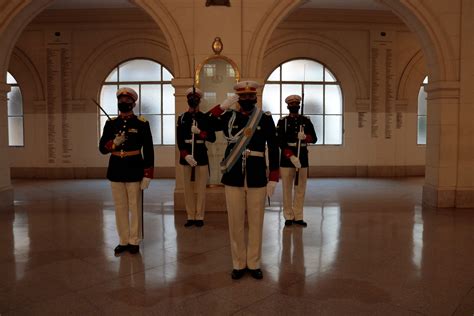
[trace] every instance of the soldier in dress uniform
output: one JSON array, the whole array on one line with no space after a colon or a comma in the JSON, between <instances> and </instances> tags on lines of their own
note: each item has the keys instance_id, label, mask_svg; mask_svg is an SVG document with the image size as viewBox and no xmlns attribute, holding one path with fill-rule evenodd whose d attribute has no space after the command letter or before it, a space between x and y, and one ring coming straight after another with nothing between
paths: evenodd
<instances>
[{"instance_id":1,"label":"soldier in dress uniform","mask_svg":"<svg viewBox=\"0 0 474 316\"><path fill-rule=\"evenodd\" d=\"M312 143L316 143L317 139L313 124L309 118L298 114L300 107L301 97L297 95L290 95L285 100L290 114L280 119L277 125L277 132L279 144L281 150L280 171L282 180L283 192L283 201L285 222L285 226L289 226L294 223L306 227L307 223L303 219L303 206L307 180L308 154L307 146ZM298 184L294 186L294 178L298 173Z\"/></svg>"},{"instance_id":2,"label":"soldier in dress uniform","mask_svg":"<svg viewBox=\"0 0 474 316\"><path fill-rule=\"evenodd\" d=\"M199 111L199 106L202 95L202 91L196 88L192 87L186 91L188 106L188 111L180 115L177 121L177 127L176 131L178 148L180 152L180 158L179 163L183 166L184 182L184 192L187 216L187 220L184 226L187 227L194 225L198 227L202 227L204 223L204 215L206 186L209 175L207 148L205 142L215 142L216 138L214 130L210 127L209 118L207 115ZM191 176L194 172L194 177Z\"/></svg>"},{"instance_id":3,"label":"soldier in dress uniform","mask_svg":"<svg viewBox=\"0 0 474 316\"><path fill-rule=\"evenodd\" d=\"M228 143L225 153L225 157L221 164L221 168L223 173L222 182L225 186L225 190L233 264L232 279L240 279L248 270L253 278L259 279L263 277L261 265L262 230L264 217L265 197L273 195L279 176L279 151L274 123L270 112L264 113L256 106L258 82L250 81L244 81L235 85L234 89L237 95L231 96L211 110L211 115L217 118L213 121L216 130L222 130ZM267 179L267 168L265 156L266 145L268 149L269 170L269 176ZM246 210L248 221L248 242L246 245L245 224ZM239 110L229 110L237 101L240 106Z\"/></svg>"},{"instance_id":4,"label":"soldier in dress uniform","mask_svg":"<svg viewBox=\"0 0 474 316\"><path fill-rule=\"evenodd\" d=\"M154 164L154 153L152 137L149 123L142 117L137 117L133 112L138 96L133 89L125 87L119 89L116 94L118 101L119 116L107 121L104 127L103 134L100 140L99 149L102 154L110 154L109 164L106 177L110 180L115 205L116 225L120 241L118 246L113 250L116 255L128 250L132 254L139 253L139 243L142 237L140 233L141 205L141 190L147 189L153 176ZM131 214L129 222L129 211Z\"/></svg>"}]
</instances>

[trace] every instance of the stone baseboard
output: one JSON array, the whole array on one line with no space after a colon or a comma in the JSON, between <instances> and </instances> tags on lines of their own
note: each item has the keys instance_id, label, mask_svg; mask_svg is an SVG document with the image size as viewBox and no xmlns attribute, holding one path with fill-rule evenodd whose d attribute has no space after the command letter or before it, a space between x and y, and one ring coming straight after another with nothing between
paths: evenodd
<instances>
[{"instance_id":1,"label":"stone baseboard","mask_svg":"<svg viewBox=\"0 0 474 316\"><path fill-rule=\"evenodd\" d=\"M425 166L419 166L310 166L309 171L309 177L384 177L397 177L420 176L425 176Z\"/></svg>"},{"instance_id":2,"label":"stone baseboard","mask_svg":"<svg viewBox=\"0 0 474 316\"><path fill-rule=\"evenodd\" d=\"M26 168L18 167L12 167L10 171L12 179L105 179L106 177L107 167L84 167L62 168L58 168L24 167ZM156 167L154 171L155 178L175 178L175 167Z\"/></svg>"}]
</instances>

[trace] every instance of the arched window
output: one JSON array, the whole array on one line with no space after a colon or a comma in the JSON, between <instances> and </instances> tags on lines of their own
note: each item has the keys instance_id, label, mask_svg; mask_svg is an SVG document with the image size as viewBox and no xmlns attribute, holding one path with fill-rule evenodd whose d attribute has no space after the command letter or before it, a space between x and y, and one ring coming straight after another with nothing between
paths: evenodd
<instances>
[{"instance_id":1,"label":"arched window","mask_svg":"<svg viewBox=\"0 0 474 316\"><path fill-rule=\"evenodd\" d=\"M428 77L425 77L419 91L418 98L417 124L417 145L426 145L426 140L427 120L427 102L426 100L427 94L424 87L428 84Z\"/></svg>"},{"instance_id":2,"label":"arched window","mask_svg":"<svg viewBox=\"0 0 474 316\"><path fill-rule=\"evenodd\" d=\"M24 120L23 105L22 96L19 85L14 77L7 71L7 84L9 84L11 88L7 95L8 103L7 101L8 131L8 142L9 146L15 147L20 146L24 146Z\"/></svg>"},{"instance_id":3,"label":"arched window","mask_svg":"<svg viewBox=\"0 0 474 316\"><path fill-rule=\"evenodd\" d=\"M134 59L120 64L110 73L103 84L100 96L100 102L105 111L111 116L118 116L118 110L116 92L120 87L130 87L137 91L139 97L134 112L137 115L142 115L149 121L153 138L154 145L175 145L175 108L174 89L171 83L173 76L165 67L158 63L150 60L142 59ZM100 128L99 135L101 135L107 118L105 114L100 112Z\"/></svg>"},{"instance_id":4,"label":"arched window","mask_svg":"<svg viewBox=\"0 0 474 316\"><path fill-rule=\"evenodd\" d=\"M304 107L302 101L302 113L310 118L314 125L318 139L317 144L324 145L342 145L343 123L343 99L340 84L330 70L323 65L315 61L307 59L298 59L283 63L275 69L267 79L263 92L263 110L271 112L276 123L280 117L288 114L287 106L284 99L289 95L296 94L304 97Z\"/></svg>"}]
</instances>

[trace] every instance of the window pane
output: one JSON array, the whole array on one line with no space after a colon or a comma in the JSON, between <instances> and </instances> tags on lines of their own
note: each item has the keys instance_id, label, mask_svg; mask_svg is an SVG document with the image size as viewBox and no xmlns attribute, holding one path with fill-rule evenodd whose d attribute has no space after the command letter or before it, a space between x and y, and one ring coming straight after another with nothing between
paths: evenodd
<instances>
[{"instance_id":1,"label":"window pane","mask_svg":"<svg viewBox=\"0 0 474 316\"><path fill-rule=\"evenodd\" d=\"M7 84L16 84L17 82L13 76L8 72L7 71L7 75L6 80Z\"/></svg>"},{"instance_id":2,"label":"window pane","mask_svg":"<svg viewBox=\"0 0 474 316\"><path fill-rule=\"evenodd\" d=\"M161 86L159 85L145 84L141 86L141 114L161 114Z\"/></svg>"},{"instance_id":3,"label":"window pane","mask_svg":"<svg viewBox=\"0 0 474 316\"><path fill-rule=\"evenodd\" d=\"M269 77L267 81L280 81L280 67L279 67L275 69Z\"/></svg>"},{"instance_id":4,"label":"window pane","mask_svg":"<svg viewBox=\"0 0 474 316\"><path fill-rule=\"evenodd\" d=\"M342 96L339 85L326 85L325 88L326 88L325 99L325 108L326 106L325 113L328 114L342 114Z\"/></svg>"},{"instance_id":5,"label":"window pane","mask_svg":"<svg viewBox=\"0 0 474 316\"><path fill-rule=\"evenodd\" d=\"M426 115L427 113L427 99L426 101L427 94L425 91L424 86L421 86L419 91L418 98L418 115Z\"/></svg>"},{"instance_id":6,"label":"window pane","mask_svg":"<svg viewBox=\"0 0 474 316\"><path fill-rule=\"evenodd\" d=\"M174 115L164 115L163 118L163 130L165 131L163 135L163 144L174 144L175 142L175 128L176 124Z\"/></svg>"},{"instance_id":7,"label":"window pane","mask_svg":"<svg viewBox=\"0 0 474 316\"><path fill-rule=\"evenodd\" d=\"M101 106L106 112L109 116L116 116L118 113L117 100L116 95L117 89L118 91L117 86L113 85L103 85L102 88L100 98L100 104ZM102 116L104 113L99 109L98 109Z\"/></svg>"},{"instance_id":8,"label":"window pane","mask_svg":"<svg viewBox=\"0 0 474 316\"><path fill-rule=\"evenodd\" d=\"M418 127L417 140L417 144L426 144L426 123L427 125L426 118L428 117L424 116L418 116Z\"/></svg>"},{"instance_id":9,"label":"window pane","mask_svg":"<svg viewBox=\"0 0 474 316\"><path fill-rule=\"evenodd\" d=\"M124 63L119 66L119 74L121 82L126 81L161 81L161 65L155 62L148 60L133 60Z\"/></svg>"},{"instance_id":10,"label":"window pane","mask_svg":"<svg viewBox=\"0 0 474 316\"><path fill-rule=\"evenodd\" d=\"M262 101L262 107L263 111L269 111L272 113L277 114L275 113L280 113L280 85L278 84L266 84L263 90Z\"/></svg>"},{"instance_id":11,"label":"window pane","mask_svg":"<svg viewBox=\"0 0 474 316\"><path fill-rule=\"evenodd\" d=\"M314 126L317 138L318 138L318 140L316 144L323 144L323 116L321 115L308 115L308 116L311 120Z\"/></svg>"},{"instance_id":12,"label":"window pane","mask_svg":"<svg viewBox=\"0 0 474 316\"><path fill-rule=\"evenodd\" d=\"M303 81L304 77L303 73L305 68L304 63L305 65L305 60L293 60L282 65L282 80L285 81Z\"/></svg>"},{"instance_id":13,"label":"window pane","mask_svg":"<svg viewBox=\"0 0 474 316\"><path fill-rule=\"evenodd\" d=\"M163 81L171 81L173 78L172 74L164 67L162 68L163 70Z\"/></svg>"},{"instance_id":14,"label":"window pane","mask_svg":"<svg viewBox=\"0 0 474 316\"><path fill-rule=\"evenodd\" d=\"M9 142L9 146L22 146L24 145L23 136L23 117L8 117L8 130Z\"/></svg>"},{"instance_id":15,"label":"window pane","mask_svg":"<svg viewBox=\"0 0 474 316\"><path fill-rule=\"evenodd\" d=\"M166 114L174 114L175 110L175 106L174 89L171 84L164 84L163 87L163 113Z\"/></svg>"},{"instance_id":16,"label":"window pane","mask_svg":"<svg viewBox=\"0 0 474 316\"><path fill-rule=\"evenodd\" d=\"M161 144L162 135L161 130L161 124L160 117L162 116L156 115L144 115L144 116L149 123L151 132L152 133L153 143L158 145ZM173 132L175 127L173 125ZM174 131L173 134L174 136Z\"/></svg>"},{"instance_id":17,"label":"window pane","mask_svg":"<svg viewBox=\"0 0 474 316\"><path fill-rule=\"evenodd\" d=\"M325 76L324 78L325 82L334 82L338 81L336 79L331 72L326 69L325 68L325 73L324 71Z\"/></svg>"},{"instance_id":18,"label":"window pane","mask_svg":"<svg viewBox=\"0 0 474 316\"><path fill-rule=\"evenodd\" d=\"M106 79L105 82L117 82L118 80L118 75L117 77L118 72L118 68L115 68L109 75Z\"/></svg>"},{"instance_id":19,"label":"window pane","mask_svg":"<svg viewBox=\"0 0 474 316\"><path fill-rule=\"evenodd\" d=\"M322 64L309 60L305 60L305 65L303 69L303 75L305 79L305 81L323 81L323 73L324 67Z\"/></svg>"},{"instance_id":20,"label":"window pane","mask_svg":"<svg viewBox=\"0 0 474 316\"><path fill-rule=\"evenodd\" d=\"M327 144L342 144L342 116L340 115L327 115L326 117L325 115L324 137L325 138L324 143Z\"/></svg>"},{"instance_id":21,"label":"window pane","mask_svg":"<svg viewBox=\"0 0 474 316\"><path fill-rule=\"evenodd\" d=\"M22 102L22 98L20 90L18 86L13 86L12 85L10 93L9 91L7 95L8 101L8 116L19 116L23 115Z\"/></svg>"},{"instance_id":22,"label":"window pane","mask_svg":"<svg viewBox=\"0 0 474 316\"><path fill-rule=\"evenodd\" d=\"M304 114L323 114L323 85L305 85L304 106Z\"/></svg>"}]
</instances>

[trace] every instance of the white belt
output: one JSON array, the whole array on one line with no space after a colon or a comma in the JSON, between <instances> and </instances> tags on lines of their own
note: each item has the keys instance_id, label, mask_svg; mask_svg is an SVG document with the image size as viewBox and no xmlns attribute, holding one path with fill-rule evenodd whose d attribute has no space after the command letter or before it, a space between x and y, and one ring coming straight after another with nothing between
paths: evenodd
<instances>
[{"instance_id":1,"label":"white belt","mask_svg":"<svg viewBox=\"0 0 474 316\"><path fill-rule=\"evenodd\" d=\"M299 146L298 145L297 143L288 143L288 146L295 147ZM302 147L306 147L306 143L301 143L300 146Z\"/></svg>"},{"instance_id":2,"label":"white belt","mask_svg":"<svg viewBox=\"0 0 474 316\"><path fill-rule=\"evenodd\" d=\"M204 142L204 140L195 140L195 143L199 144L203 144ZM193 142L190 138L189 140L185 140L185 143L191 143Z\"/></svg>"}]
</instances>

